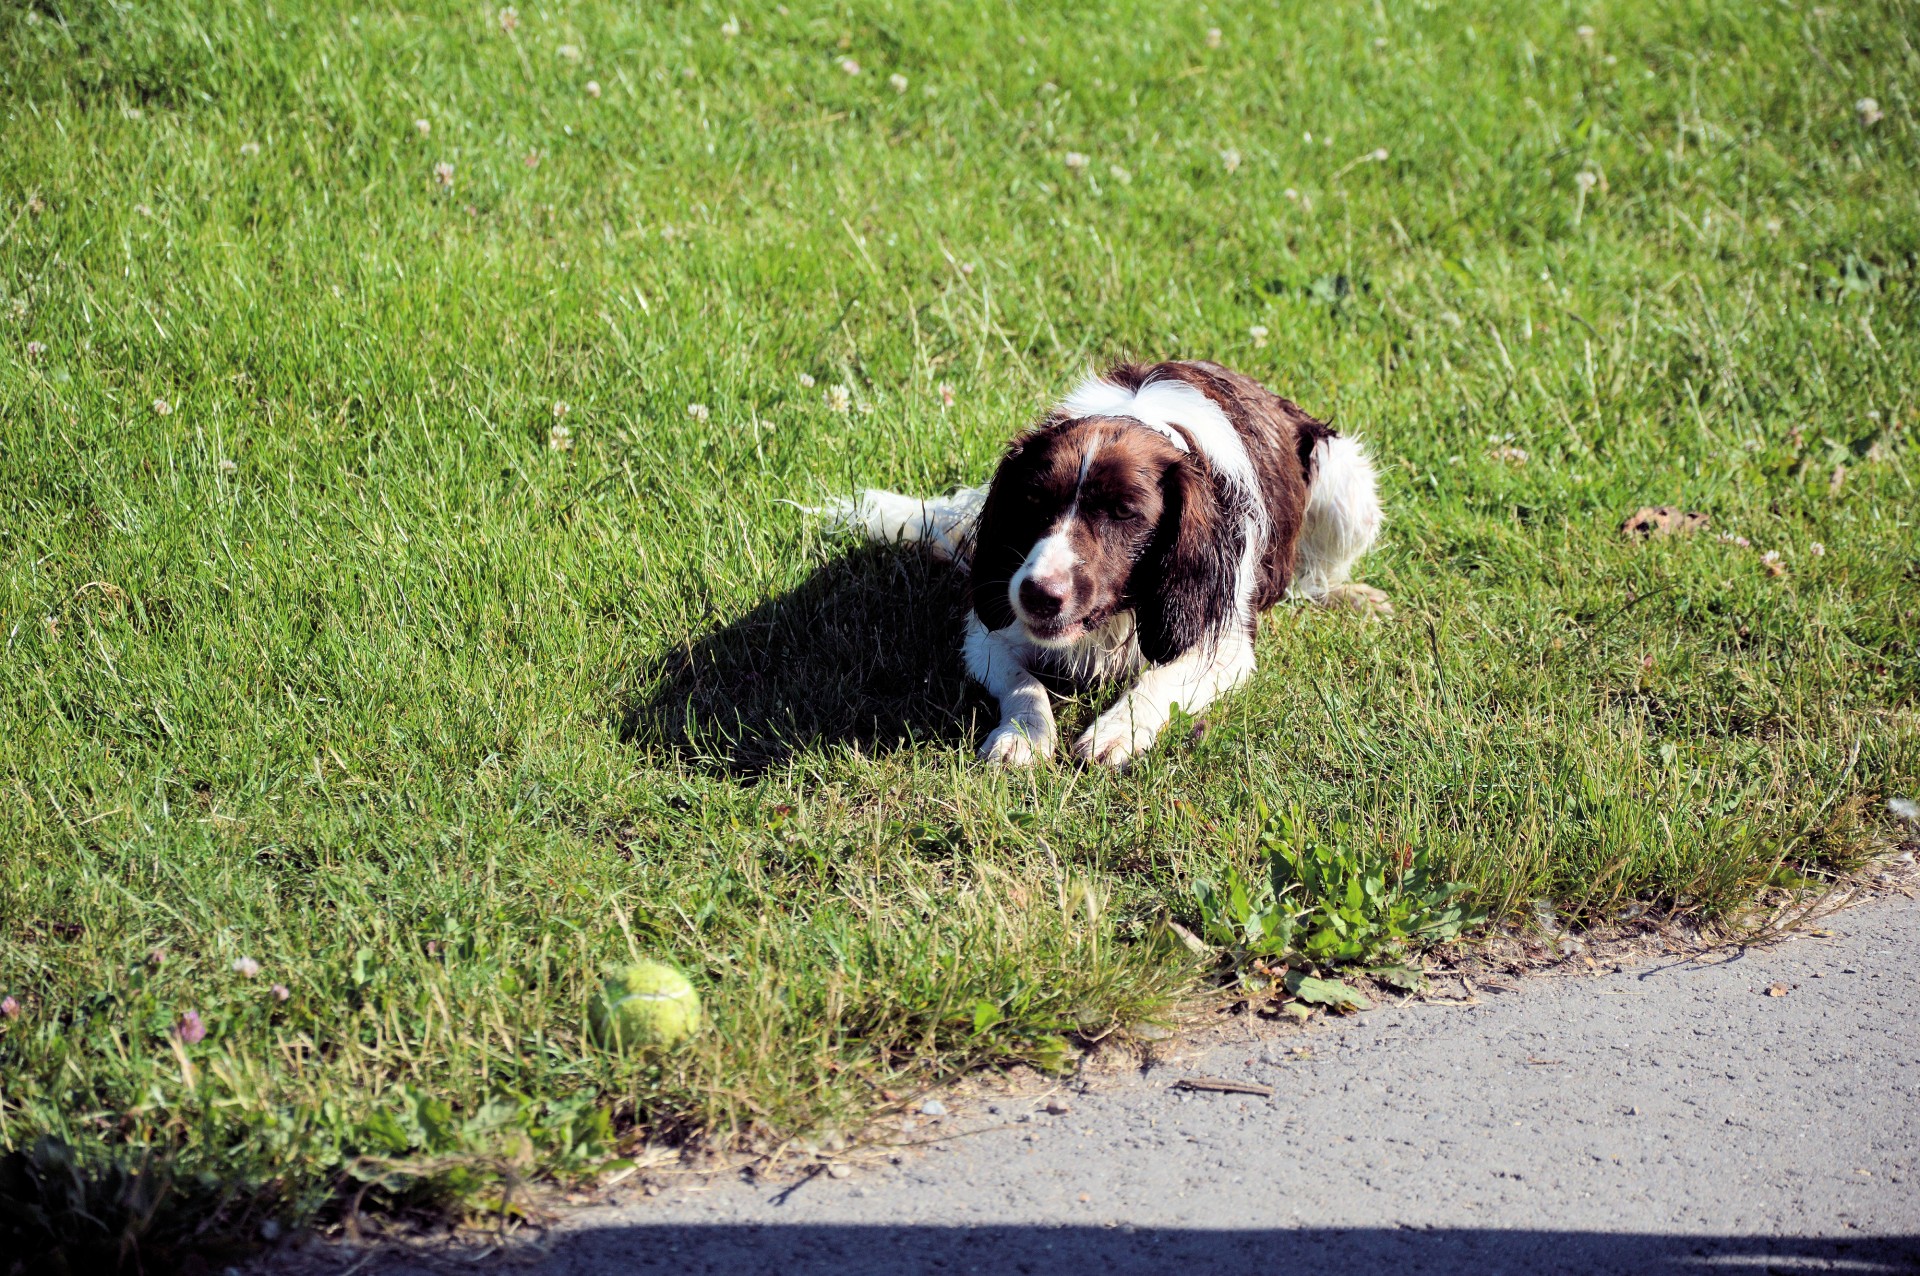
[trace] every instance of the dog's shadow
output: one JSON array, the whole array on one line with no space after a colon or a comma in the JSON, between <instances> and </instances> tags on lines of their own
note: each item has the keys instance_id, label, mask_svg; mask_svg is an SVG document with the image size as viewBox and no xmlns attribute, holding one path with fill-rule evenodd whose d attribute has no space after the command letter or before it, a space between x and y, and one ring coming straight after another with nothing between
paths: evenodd
<instances>
[{"instance_id":1,"label":"dog's shadow","mask_svg":"<svg viewBox=\"0 0 1920 1276\"><path fill-rule=\"evenodd\" d=\"M967 743L975 737L985 701L965 680L955 651L964 613L962 574L921 554L885 548L863 548L821 565L802 583L706 636L668 652L640 674L620 713L621 738L638 749L661 750L704 771L748 779L783 766L797 754L849 747L870 757L918 745Z\"/></svg>"}]
</instances>

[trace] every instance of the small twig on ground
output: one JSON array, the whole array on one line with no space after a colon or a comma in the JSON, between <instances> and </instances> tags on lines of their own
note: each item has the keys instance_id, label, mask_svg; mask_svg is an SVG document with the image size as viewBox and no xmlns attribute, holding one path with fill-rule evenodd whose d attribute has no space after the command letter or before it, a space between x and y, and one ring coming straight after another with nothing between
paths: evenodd
<instances>
[{"instance_id":1,"label":"small twig on ground","mask_svg":"<svg viewBox=\"0 0 1920 1276\"><path fill-rule=\"evenodd\" d=\"M1185 1077L1175 1082L1175 1088L1195 1091L1246 1094L1269 1098L1275 1093L1273 1087L1261 1084L1214 1077Z\"/></svg>"}]
</instances>

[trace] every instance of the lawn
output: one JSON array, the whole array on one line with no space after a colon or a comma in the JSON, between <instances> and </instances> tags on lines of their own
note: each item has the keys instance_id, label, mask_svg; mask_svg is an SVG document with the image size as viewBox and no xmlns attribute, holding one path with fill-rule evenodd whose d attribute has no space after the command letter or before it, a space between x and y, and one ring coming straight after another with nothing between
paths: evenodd
<instances>
[{"instance_id":1,"label":"lawn","mask_svg":"<svg viewBox=\"0 0 1920 1276\"><path fill-rule=\"evenodd\" d=\"M1259 806L1302 805L1353 847L1418 847L1497 916L1596 918L1633 903L1715 918L1846 870L1887 836L1883 801L1920 781L1920 51L1920 5L1667 2L965 6L937 3L440 6L23 0L0 15L0 994L0 1151L54 1135L79 1152L95 1200L218 1212L217 1232L303 1219L373 1178L376 1201L423 1180L458 1193L504 1171L580 1174L647 1137L769 1153L855 1133L874 1108L965 1068L1017 1060L1066 1067L1081 1043L1167 1013L1206 973L1159 920L1194 922L1194 883L1254 864ZM1124 776L1062 764L1009 775L972 759L991 710L958 668L958 584L933 564L826 536L797 506L864 485L927 493L984 477L1005 441L1091 364L1122 355L1227 361L1370 442L1383 473L1389 527L1363 574L1396 600L1392 624L1282 607L1262 625L1258 678ZM602 968L637 951L691 972L714 1024L686 1049L618 1057L585 1039L582 1008ZM1618 532L1637 507L1665 502L1711 514L1705 533L1640 542ZM72 1220L14 1159L0 1194Z\"/></svg>"}]
</instances>

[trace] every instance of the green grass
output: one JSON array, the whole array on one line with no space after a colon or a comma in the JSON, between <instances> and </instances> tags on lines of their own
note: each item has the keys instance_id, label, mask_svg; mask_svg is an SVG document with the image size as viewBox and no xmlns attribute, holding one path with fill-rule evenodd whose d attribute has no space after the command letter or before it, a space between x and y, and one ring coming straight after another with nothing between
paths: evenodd
<instances>
[{"instance_id":1,"label":"green grass","mask_svg":"<svg viewBox=\"0 0 1920 1276\"><path fill-rule=\"evenodd\" d=\"M315 1209L356 1158L484 1154L559 1173L589 1165L628 1129L772 1150L793 1134L854 1128L879 1097L985 1061L1059 1058L1059 1039L1151 1017L1196 978L1154 935L1164 911L1192 921L1192 882L1255 863L1256 803L1298 804L1444 862L1496 914L1543 896L1579 917L1637 898L1724 916L1768 886L1840 869L1876 838L1876 802L1920 778L1920 398L1920 60L1916 4L1466 3L971 8L890 0L731 14L725 6L526 2L510 33L492 8L32 0L0 12L0 951L0 1148L54 1133L92 1157L149 1155L230 1222ZM1400 608L1391 626L1283 608L1263 628L1257 680L1125 777L1062 765L1010 776L972 762L986 708L958 670L956 585L924 562L827 540L790 504L869 484L926 492L983 476L1005 440L1092 362L1120 355L1217 357L1366 437L1383 463L1389 528L1365 572ZM580 1017L598 967L629 952L627 934L696 975L717 1028L674 1056L622 1061L585 1044ZM1712 512L1712 534L1640 546L1615 531L1635 507L1666 501ZM167 1029L191 1007L208 1036L176 1053ZM560 402L573 447L548 446Z\"/></svg>"}]
</instances>

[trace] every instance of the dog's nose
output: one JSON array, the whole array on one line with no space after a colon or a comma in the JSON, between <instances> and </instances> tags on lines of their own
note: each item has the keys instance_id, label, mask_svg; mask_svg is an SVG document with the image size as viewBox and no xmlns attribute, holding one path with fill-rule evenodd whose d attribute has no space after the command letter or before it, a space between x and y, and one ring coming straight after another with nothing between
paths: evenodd
<instances>
[{"instance_id":1,"label":"dog's nose","mask_svg":"<svg viewBox=\"0 0 1920 1276\"><path fill-rule=\"evenodd\" d=\"M1064 599L1042 587L1032 576L1020 582L1019 597L1021 605L1031 618L1044 621L1053 619L1060 613Z\"/></svg>"}]
</instances>

